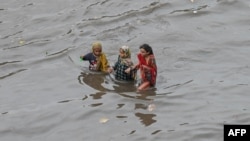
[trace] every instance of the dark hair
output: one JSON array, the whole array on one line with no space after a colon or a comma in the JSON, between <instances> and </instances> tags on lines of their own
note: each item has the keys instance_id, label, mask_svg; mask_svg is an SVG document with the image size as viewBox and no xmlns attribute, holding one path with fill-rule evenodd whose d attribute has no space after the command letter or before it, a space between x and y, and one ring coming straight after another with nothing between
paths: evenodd
<instances>
[{"instance_id":1,"label":"dark hair","mask_svg":"<svg viewBox=\"0 0 250 141\"><path fill-rule=\"evenodd\" d=\"M140 46L139 49L144 49L147 53L148 51L149 55L153 54L153 52L152 47L147 44L144 44Z\"/></svg>"}]
</instances>

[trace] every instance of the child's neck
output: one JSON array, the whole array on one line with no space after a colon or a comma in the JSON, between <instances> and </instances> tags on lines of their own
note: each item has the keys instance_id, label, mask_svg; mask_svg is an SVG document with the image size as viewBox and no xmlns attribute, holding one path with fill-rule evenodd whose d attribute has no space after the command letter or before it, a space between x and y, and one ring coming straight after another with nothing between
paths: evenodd
<instances>
[{"instance_id":1,"label":"child's neck","mask_svg":"<svg viewBox=\"0 0 250 141\"><path fill-rule=\"evenodd\" d=\"M147 55L143 57L146 59L148 59L150 55Z\"/></svg>"},{"instance_id":2,"label":"child's neck","mask_svg":"<svg viewBox=\"0 0 250 141\"><path fill-rule=\"evenodd\" d=\"M99 57L101 56L99 55L95 55L97 54L93 53L94 56L98 58Z\"/></svg>"}]
</instances>

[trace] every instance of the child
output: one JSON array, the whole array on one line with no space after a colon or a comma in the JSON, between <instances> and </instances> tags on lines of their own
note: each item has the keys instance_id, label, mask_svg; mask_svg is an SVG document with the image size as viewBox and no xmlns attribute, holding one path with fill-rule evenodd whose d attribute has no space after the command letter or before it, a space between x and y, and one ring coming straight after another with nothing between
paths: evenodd
<instances>
[{"instance_id":1,"label":"child","mask_svg":"<svg viewBox=\"0 0 250 141\"><path fill-rule=\"evenodd\" d=\"M141 52L137 55L139 63L137 65L127 69L126 72L128 72L134 69L140 69L141 81L140 86L139 84L138 90L144 90L150 87L151 87L155 86L157 73L157 67L155 59L152 48L147 44L144 44L139 47L140 51Z\"/></svg>"},{"instance_id":2,"label":"child","mask_svg":"<svg viewBox=\"0 0 250 141\"><path fill-rule=\"evenodd\" d=\"M118 59L115 64L109 71L110 72L115 71L115 77L118 81L119 80L131 81L135 79L136 71L137 70L130 71L127 73L124 71L133 65L133 62L131 60L131 54L130 50L128 46L122 46L119 50L119 54Z\"/></svg>"},{"instance_id":3,"label":"child","mask_svg":"<svg viewBox=\"0 0 250 141\"><path fill-rule=\"evenodd\" d=\"M92 45L92 52L85 55L80 56L80 57L82 60L86 60L89 61L89 70L94 71L108 72L108 62L106 56L102 51L102 46L100 42L94 42Z\"/></svg>"}]
</instances>

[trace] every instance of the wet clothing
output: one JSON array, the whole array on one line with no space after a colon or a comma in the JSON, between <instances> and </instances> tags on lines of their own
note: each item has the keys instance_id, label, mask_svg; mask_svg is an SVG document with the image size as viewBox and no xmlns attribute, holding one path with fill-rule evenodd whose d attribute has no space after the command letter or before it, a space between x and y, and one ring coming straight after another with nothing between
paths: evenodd
<instances>
[{"instance_id":1,"label":"wet clothing","mask_svg":"<svg viewBox=\"0 0 250 141\"><path fill-rule=\"evenodd\" d=\"M103 53L98 57L96 57L93 53L89 53L85 55L81 58L81 59L89 61L89 70L94 71L101 71L106 72L108 68L108 62L105 54Z\"/></svg>"},{"instance_id":2,"label":"wet clothing","mask_svg":"<svg viewBox=\"0 0 250 141\"><path fill-rule=\"evenodd\" d=\"M149 81L151 86L155 86L157 74L157 67L154 55L150 55L149 58L148 62L146 62L146 59L140 54L137 55L139 62L139 64L135 67L138 69L140 69L141 80L141 84L142 83L146 81ZM146 69L142 66L146 66L150 68L148 69Z\"/></svg>"},{"instance_id":3,"label":"wet clothing","mask_svg":"<svg viewBox=\"0 0 250 141\"><path fill-rule=\"evenodd\" d=\"M130 73L126 73L125 70L133 65L133 64L130 58L123 59L119 56L118 55L118 59L117 61L113 67L113 68L115 71L115 78L118 80L131 81L135 80L136 74L136 70L131 70L131 72Z\"/></svg>"}]
</instances>

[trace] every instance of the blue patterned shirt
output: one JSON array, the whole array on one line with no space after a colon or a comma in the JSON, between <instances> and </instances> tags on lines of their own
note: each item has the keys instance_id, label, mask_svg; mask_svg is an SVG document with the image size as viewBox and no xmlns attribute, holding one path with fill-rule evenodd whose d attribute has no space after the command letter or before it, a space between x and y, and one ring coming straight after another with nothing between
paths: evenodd
<instances>
[{"instance_id":1,"label":"blue patterned shirt","mask_svg":"<svg viewBox=\"0 0 250 141\"><path fill-rule=\"evenodd\" d=\"M130 81L134 80L135 76L136 70L132 70L130 73L126 73L125 70L134 64L131 62L130 61L129 66L126 64L121 62L123 61L121 59L119 55L118 60L117 62L116 62L114 67L113 67L115 71L115 77L117 80L121 80Z\"/></svg>"}]
</instances>

